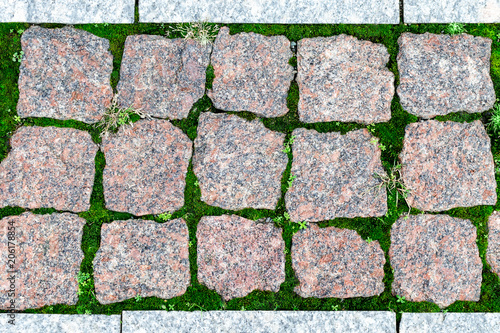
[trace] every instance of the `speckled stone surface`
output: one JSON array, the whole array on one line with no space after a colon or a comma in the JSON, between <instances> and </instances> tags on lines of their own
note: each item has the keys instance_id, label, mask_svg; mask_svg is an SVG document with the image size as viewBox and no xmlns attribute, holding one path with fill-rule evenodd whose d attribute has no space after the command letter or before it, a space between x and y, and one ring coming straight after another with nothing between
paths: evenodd
<instances>
[{"instance_id":1,"label":"speckled stone surface","mask_svg":"<svg viewBox=\"0 0 500 333\"><path fill-rule=\"evenodd\" d=\"M236 23L333 23L397 24L400 22L399 15L399 0L359 0L355 1L337 0L282 0L278 1L260 0L245 1L241 0L215 0L211 1L193 0L139 0L139 16L140 22L195 22L205 20L209 22Z\"/></svg>"},{"instance_id":2,"label":"speckled stone surface","mask_svg":"<svg viewBox=\"0 0 500 333\"><path fill-rule=\"evenodd\" d=\"M495 205L497 199L493 157L491 151L490 139L487 134L482 123L477 121L471 123L441 122L432 120L409 124L406 128L403 149L400 155L402 180L405 185L410 191L407 200L410 205L420 210L438 212L457 207L470 207L480 205Z\"/></svg>"},{"instance_id":3,"label":"speckled stone surface","mask_svg":"<svg viewBox=\"0 0 500 333\"><path fill-rule=\"evenodd\" d=\"M42 314L20 313L15 313L15 326L7 322L11 319L8 314L2 313L0 316L0 332L19 333L46 333L50 332L55 333L121 333L121 315L79 315L57 314Z\"/></svg>"},{"instance_id":4,"label":"speckled stone surface","mask_svg":"<svg viewBox=\"0 0 500 333\"><path fill-rule=\"evenodd\" d=\"M123 0L117 1L105 0L9 0L0 2L0 22L19 22L42 23L64 23L68 24L87 23L134 23L134 0Z\"/></svg>"},{"instance_id":5,"label":"speckled stone surface","mask_svg":"<svg viewBox=\"0 0 500 333\"><path fill-rule=\"evenodd\" d=\"M15 310L33 309L48 305L62 304L73 305L78 301L78 283L76 278L84 255L81 249L81 242L85 220L73 214L68 213L45 215L36 215L28 212L17 216L9 216L0 220L0 289L0 309L5 310L10 308L11 298L15 300ZM15 262L10 261L8 256L14 250ZM11 288L12 277L14 277L15 288ZM15 297L9 297L9 292L15 292ZM9 234L14 226L14 235ZM16 245L8 248L9 242Z\"/></svg>"},{"instance_id":6,"label":"speckled stone surface","mask_svg":"<svg viewBox=\"0 0 500 333\"><path fill-rule=\"evenodd\" d=\"M476 37L466 34L452 36L448 35L402 33L398 40L399 50L397 60L400 77L400 84L397 89L403 109L422 118L431 118L437 115L444 115L454 112L463 111L471 113L482 112L492 108L495 102L495 93L490 74L491 39L482 37Z\"/></svg>"},{"instance_id":7,"label":"speckled stone surface","mask_svg":"<svg viewBox=\"0 0 500 333\"><path fill-rule=\"evenodd\" d=\"M86 132L70 128L44 127L33 126L19 128L10 139L11 150L7 156L0 164L0 207L11 206L18 206L31 209L38 208L54 208L58 210L79 212L88 210L90 206L90 198L94 181L95 167L94 159L98 148L92 141L90 135Z\"/></svg>"},{"instance_id":8,"label":"speckled stone surface","mask_svg":"<svg viewBox=\"0 0 500 333\"><path fill-rule=\"evenodd\" d=\"M331 333L358 333L362 332L379 333L396 333L396 313L387 311L294 311L200 311L188 312L166 311L123 311L122 333L174 332L179 333L204 332L231 333L280 333L287 332L316 333L320 332Z\"/></svg>"},{"instance_id":9,"label":"speckled stone surface","mask_svg":"<svg viewBox=\"0 0 500 333\"><path fill-rule=\"evenodd\" d=\"M282 152L285 135L268 129L257 119L249 122L235 115L207 113L202 113L199 119L198 136L195 140L195 150L193 158L193 170L198 178L201 191L201 200L208 204L226 209L237 210L245 208L266 209L275 209L278 201L281 196L281 179L288 161L287 155Z\"/></svg>"},{"instance_id":10,"label":"speckled stone surface","mask_svg":"<svg viewBox=\"0 0 500 333\"><path fill-rule=\"evenodd\" d=\"M186 175L192 152L192 142L182 130L174 126L169 121L152 119L135 122L132 128L121 127L116 136L111 136L103 139L103 150L106 161L103 176L103 188L107 208L114 211L128 212L136 215L157 214L168 211L172 212L184 206L184 193L186 182Z\"/></svg>"},{"instance_id":11,"label":"speckled stone surface","mask_svg":"<svg viewBox=\"0 0 500 333\"><path fill-rule=\"evenodd\" d=\"M259 223L234 215L224 215L220 216L206 216L202 217L197 227L198 275L199 282L220 294L224 300L243 297L247 295L254 290L265 290L278 292L281 284L285 279L285 245L282 235L282 230L276 227L271 223Z\"/></svg>"},{"instance_id":12,"label":"speckled stone surface","mask_svg":"<svg viewBox=\"0 0 500 333\"><path fill-rule=\"evenodd\" d=\"M391 101L394 94L394 75L386 66L390 56L385 46L342 34L338 36L329 37L307 38L299 40L297 44L297 61L298 67L297 82L299 87L300 95L298 110L300 120L307 123L336 121L347 122L356 122L368 124L389 121L391 117Z\"/></svg>"},{"instance_id":13,"label":"speckled stone surface","mask_svg":"<svg viewBox=\"0 0 500 333\"><path fill-rule=\"evenodd\" d=\"M404 312L402 316L399 333L447 333L451 332L464 333L491 333L500 331L500 313L453 313L447 312L446 314L442 313L410 313Z\"/></svg>"},{"instance_id":14,"label":"speckled stone surface","mask_svg":"<svg viewBox=\"0 0 500 333\"><path fill-rule=\"evenodd\" d=\"M453 22L472 23L496 23L500 22L500 0L442 0L438 1L428 0L404 0L404 19L405 23L449 23Z\"/></svg>"},{"instance_id":15,"label":"speckled stone surface","mask_svg":"<svg viewBox=\"0 0 500 333\"><path fill-rule=\"evenodd\" d=\"M296 177L285 195L286 207L293 221L304 221L315 222L332 219L339 217L359 217L382 216L387 212L387 197L385 189L378 178L374 174L385 175L380 158L381 152L376 141L371 141L375 138L365 129L348 132L345 136L335 132L329 133L319 133L314 130L297 129L292 132L295 137L293 145L293 160L291 174Z\"/></svg>"},{"instance_id":16,"label":"speckled stone surface","mask_svg":"<svg viewBox=\"0 0 500 333\"><path fill-rule=\"evenodd\" d=\"M500 277L500 212L494 211L490 216L488 222L488 246L486 254L486 259L488 263L491 267L491 270Z\"/></svg>"},{"instance_id":17,"label":"speckled stone surface","mask_svg":"<svg viewBox=\"0 0 500 333\"><path fill-rule=\"evenodd\" d=\"M188 230L185 220L178 218L161 224L154 221L140 220L115 221L108 224L103 224L101 232L101 243L94 259L94 276L96 295L97 300L102 304L118 302L135 297L137 295L144 297L154 296L165 299L172 298L184 294L190 283L189 255L188 251L189 237Z\"/></svg>"},{"instance_id":18,"label":"speckled stone surface","mask_svg":"<svg viewBox=\"0 0 500 333\"><path fill-rule=\"evenodd\" d=\"M436 303L441 308L446 307L458 300L467 301L479 301L481 288L482 274L482 264L476 241L476 229L470 221L443 215L436 215L423 214L410 216L407 220L403 217L397 220L391 230L390 262L394 273L394 280L392 286L392 294L403 296L406 300L415 302L428 301Z\"/></svg>"},{"instance_id":19,"label":"speckled stone surface","mask_svg":"<svg viewBox=\"0 0 500 333\"><path fill-rule=\"evenodd\" d=\"M384 291L384 271L385 257L378 241L366 242L354 230L340 229L334 227L320 228L312 223L307 229L302 229L293 235L291 257L292 255L292 264L295 274L299 281L299 285L295 287L295 293L304 298L310 297L323 298L331 297L338 298L367 297L378 295Z\"/></svg>"},{"instance_id":20,"label":"speckled stone surface","mask_svg":"<svg viewBox=\"0 0 500 333\"><path fill-rule=\"evenodd\" d=\"M209 63L209 58L211 50L211 45L203 46L195 40L181 39L170 39L159 36L149 35L133 35L126 38L118 86L118 100L122 107L132 107L152 116L173 119L179 119L186 118L193 104L205 94L206 69Z\"/></svg>"},{"instance_id":21,"label":"speckled stone surface","mask_svg":"<svg viewBox=\"0 0 500 333\"><path fill-rule=\"evenodd\" d=\"M290 46L290 41L283 36L265 36L253 33L241 33L230 36L228 27L222 27L214 43L214 48L211 58L211 63L214 69L214 77L212 89L207 92L217 109L228 111L249 111L266 118L282 116L288 112L286 101L291 81L293 77L293 68L288 62L293 55Z\"/></svg>"},{"instance_id":22,"label":"speckled stone surface","mask_svg":"<svg viewBox=\"0 0 500 333\"><path fill-rule=\"evenodd\" d=\"M19 99L17 107L19 117L47 117L65 120L74 119L89 123L99 121L108 106L109 107L114 93L110 84L110 77L113 67L112 55L109 49L109 41L82 30L66 27L59 29L47 29L36 26L32 26L22 34L21 43L24 54L20 67L19 82Z\"/></svg>"}]
</instances>

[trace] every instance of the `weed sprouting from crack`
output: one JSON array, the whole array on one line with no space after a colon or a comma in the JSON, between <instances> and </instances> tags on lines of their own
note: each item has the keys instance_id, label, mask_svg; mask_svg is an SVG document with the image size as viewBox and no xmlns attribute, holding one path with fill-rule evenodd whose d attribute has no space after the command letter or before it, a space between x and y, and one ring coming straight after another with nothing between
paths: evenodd
<instances>
[{"instance_id":1,"label":"weed sprouting from crack","mask_svg":"<svg viewBox=\"0 0 500 333\"><path fill-rule=\"evenodd\" d=\"M494 105L492 115L490 121L487 126L490 128L497 134L500 132L500 103L498 103Z\"/></svg>"},{"instance_id":2,"label":"weed sprouting from crack","mask_svg":"<svg viewBox=\"0 0 500 333\"><path fill-rule=\"evenodd\" d=\"M461 34L466 32L466 30L463 23L449 23L447 27L446 28L446 33L450 34L451 35Z\"/></svg>"},{"instance_id":3,"label":"weed sprouting from crack","mask_svg":"<svg viewBox=\"0 0 500 333\"><path fill-rule=\"evenodd\" d=\"M398 205L400 195L404 200L409 208L408 215L410 215L411 207L407 200L406 200L411 191L408 187L406 187L402 180L400 172L402 165L400 164L395 164L390 170L389 174L382 174L374 173L373 177L380 180L380 184L374 187L379 191L384 187L390 192L395 192L396 196L396 208Z\"/></svg>"},{"instance_id":4,"label":"weed sprouting from crack","mask_svg":"<svg viewBox=\"0 0 500 333\"><path fill-rule=\"evenodd\" d=\"M210 24L204 21L199 22L185 23L181 23L174 27L173 26L173 31L177 31L182 35L184 39L192 39L197 41L202 45L212 44L217 35L219 30L219 26L217 25Z\"/></svg>"}]
</instances>

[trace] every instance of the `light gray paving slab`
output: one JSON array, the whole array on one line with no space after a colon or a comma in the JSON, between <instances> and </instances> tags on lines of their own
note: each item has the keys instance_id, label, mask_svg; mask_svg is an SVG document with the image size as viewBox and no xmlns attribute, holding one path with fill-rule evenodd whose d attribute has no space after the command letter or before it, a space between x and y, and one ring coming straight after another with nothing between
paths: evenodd
<instances>
[{"instance_id":1,"label":"light gray paving slab","mask_svg":"<svg viewBox=\"0 0 500 333\"><path fill-rule=\"evenodd\" d=\"M500 0L409 0L404 0L404 23L449 23L453 22L470 23L493 23L500 22Z\"/></svg>"},{"instance_id":2,"label":"light gray paving slab","mask_svg":"<svg viewBox=\"0 0 500 333\"><path fill-rule=\"evenodd\" d=\"M294 332L307 333L311 332L332 333L358 333L362 332L379 333L396 333L396 314L392 312L343 311L331 312L306 311L302 312L282 311L227 311L193 312L141 311L124 311L122 315L122 333L142 333L157 332L196 333L200 332L207 333L271 333Z\"/></svg>"},{"instance_id":3,"label":"light gray paving slab","mask_svg":"<svg viewBox=\"0 0 500 333\"><path fill-rule=\"evenodd\" d=\"M19 313L13 314L3 312L0 316L0 333L78 333L120 333L121 328L120 315L70 315L48 314L35 314ZM14 319L14 324L8 323Z\"/></svg>"},{"instance_id":4,"label":"light gray paving slab","mask_svg":"<svg viewBox=\"0 0 500 333\"><path fill-rule=\"evenodd\" d=\"M117 1L113 0L2 0L0 3L0 22L18 22L41 23L64 23L68 24L87 23L134 23L135 0L121 0Z\"/></svg>"},{"instance_id":5,"label":"light gray paving slab","mask_svg":"<svg viewBox=\"0 0 500 333\"><path fill-rule=\"evenodd\" d=\"M400 333L447 333L451 332L464 333L485 333L500 332L500 313L412 313L403 313L400 325Z\"/></svg>"},{"instance_id":6,"label":"light gray paving slab","mask_svg":"<svg viewBox=\"0 0 500 333\"><path fill-rule=\"evenodd\" d=\"M277 0L273 1L265 0L140 0L139 4L139 18L141 22L192 22L205 20L210 22L227 23L338 23L395 24L399 23L399 0Z\"/></svg>"}]
</instances>

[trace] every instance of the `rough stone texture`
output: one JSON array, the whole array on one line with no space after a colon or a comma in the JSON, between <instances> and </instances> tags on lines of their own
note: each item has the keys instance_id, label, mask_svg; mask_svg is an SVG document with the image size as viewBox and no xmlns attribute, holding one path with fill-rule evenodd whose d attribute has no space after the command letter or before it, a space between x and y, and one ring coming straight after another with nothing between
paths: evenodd
<instances>
[{"instance_id":1,"label":"rough stone texture","mask_svg":"<svg viewBox=\"0 0 500 333\"><path fill-rule=\"evenodd\" d=\"M452 22L473 23L496 23L500 22L500 0L442 0L438 1L428 0L404 0L404 19L405 23L448 23Z\"/></svg>"},{"instance_id":2,"label":"rough stone texture","mask_svg":"<svg viewBox=\"0 0 500 333\"><path fill-rule=\"evenodd\" d=\"M55 333L121 333L121 315L79 315L57 314L41 314L15 313L15 326L7 322L11 319L7 313L2 313L0 316L0 332L19 333L46 333L50 332Z\"/></svg>"},{"instance_id":3,"label":"rough stone texture","mask_svg":"<svg viewBox=\"0 0 500 333\"><path fill-rule=\"evenodd\" d=\"M306 38L298 41L297 54L298 71L297 78L300 94L298 109L300 120L307 123L336 121L347 122L358 122L368 124L389 121L391 117L391 103L394 93L394 74L387 69L386 65L390 57L385 46L367 41L361 41L354 37L343 35L330 37Z\"/></svg>"},{"instance_id":4,"label":"rough stone texture","mask_svg":"<svg viewBox=\"0 0 500 333\"><path fill-rule=\"evenodd\" d=\"M118 1L104 0L6 0L0 3L0 22L19 22L42 23L64 23L68 24L87 23L134 23L134 0L124 0Z\"/></svg>"},{"instance_id":5,"label":"rough stone texture","mask_svg":"<svg viewBox=\"0 0 500 333\"><path fill-rule=\"evenodd\" d=\"M468 220L453 218L446 215L436 215L423 214L410 216L407 220L403 217L397 220L391 230L390 262L394 272L394 280L392 286L393 294L404 296L406 300L415 302L428 301L436 303L439 307L444 308L458 300L467 301L479 301L481 288L482 272L482 263L476 243L476 230L473 224Z\"/></svg>"},{"instance_id":6,"label":"rough stone texture","mask_svg":"<svg viewBox=\"0 0 500 333\"><path fill-rule=\"evenodd\" d=\"M186 174L192 153L192 142L181 130L165 120L139 120L131 129L121 127L117 135L103 139L103 151L105 155L106 163L103 175L103 182L104 194L107 208L114 211L128 212L136 215L157 214L168 211L172 212L184 206L184 195Z\"/></svg>"},{"instance_id":7,"label":"rough stone texture","mask_svg":"<svg viewBox=\"0 0 500 333\"><path fill-rule=\"evenodd\" d=\"M470 207L480 205L495 205L497 199L493 157L491 151L490 140L480 120L471 123L441 122L431 120L409 124L406 128L403 149L400 155L402 166L402 178L403 182L410 192L407 201L411 206L423 211L431 211L438 212L457 207Z\"/></svg>"},{"instance_id":8,"label":"rough stone texture","mask_svg":"<svg viewBox=\"0 0 500 333\"><path fill-rule=\"evenodd\" d=\"M187 225L183 219L176 219L161 224L153 221L139 220L116 221L102 226L100 247L94 259L94 277L96 293L96 297L101 304L107 304L132 298L138 295L145 297L155 296L166 300L184 294L190 283L189 252L189 237Z\"/></svg>"},{"instance_id":9,"label":"rough stone texture","mask_svg":"<svg viewBox=\"0 0 500 333\"><path fill-rule=\"evenodd\" d=\"M319 133L314 130L297 129L292 132L295 137L293 145L293 160L291 174L296 177L287 192L285 198L287 209L293 221L307 221L314 222L342 217L359 217L382 216L387 212L387 200L386 191L379 178L373 175L385 175L380 158L381 152L376 141L371 141L375 138L365 129L348 132L345 136L338 133Z\"/></svg>"},{"instance_id":10,"label":"rough stone texture","mask_svg":"<svg viewBox=\"0 0 500 333\"><path fill-rule=\"evenodd\" d=\"M140 0L139 4L140 22L193 22L205 20L210 22L233 23L333 23L399 24L399 0L368 0L360 1L332 0L328 1L322 0L283 0L279 1L259 0L246 1L240 0L215 0L211 1L193 0L182 1L178 0Z\"/></svg>"},{"instance_id":11,"label":"rough stone texture","mask_svg":"<svg viewBox=\"0 0 500 333\"><path fill-rule=\"evenodd\" d=\"M73 214L68 213L45 215L36 215L28 212L21 215L5 217L0 222L0 289L0 309L7 310L11 304L11 299L15 300L15 310L19 311L30 308L37 308L47 305L63 304L74 305L78 299L78 283L76 278L84 255L81 249L81 242L85 220ZM7 280L13 276L15 280L15 288L11 288L11 280ZM13 252L15 256L14 261L8 259L8 255ZM15 297L9 297L8 293L15 292ZM9 243L15 243L14 247L8 247ZM14 230L14 235L8 234Z\"/></svg>"},{"instance_id":12,"label":"rough stone texture","mask_svg":"<svg viewBox=\"0 0 500 333\"><path fill-rule=\"evenodd\" d=\"M278 292L281 284L285 279L285 246L282 236L282 230L269 223L259 223L234 215L224 215L220 216L202 217L197 227L198 255L198 278L201 283L221 294L225 301L235 298L244 297L254 290L266 290Z\"/></svg>"},{"instance_id":13,"label":"rough stone texture","mask_svg":"<svg viewBox=\"0 0 500 333\"><path fill-rule=\"evenodd\" d=\"M488 263L491 267L492 271L500 277L500 212L496 211L489 217L488 224L488 246L486 254L486 259Z\"/></svg>"},{"instance_id":14,"label":"rough stone texture","mask_svg":"<svg viewBox=\"0 0 500 333\"><path fill-rule=\"evenodd\" d=\"M312 333L322 332L329 333L358 333L362 332L379 333L396 333L396 314L388 311L305 311L212 311L204 312L198 311L192 312L162 311L123 311L123 333L175 332L179 333L202 332L233 333L276 333L289 332Z\"/></svg>"},{"instance_id":15,"label":"rough stone texture","mask_svg":"<svg viewBox=\"0 0 500 333\"><path fill-rule=\"evenodd\" d=\"M47 29L36 26L32 26L22 34L21 43L24 54L20 67L19 84L19 99L17 107L17 111L20 117L47 117L59 119L74 119L89 123L97 122L111 102L113 93L110 83L110 76L113 68L112 55L109 49L109 41L91 34L85 31L67 27L59 29Z\"/></svg>"},{"instance_id":16,"label":"rough stone texture","mask_svg":"<svg viewBox=\"0 0 500 333\"><path fill-rule=\"evenodd\" d=\"M381 294L385 288L383 283L385 258L384 253L381 248L378 241L366 242L353 230L339 229L334 227L320 228L316 225L311 224L307 229L298 231L293 237L292 244L292 265L300 284L295 287L295 292L302 297L314 297L321 298L332 297L339 298L368 297Z\"/></svg>"},{"instance_id":17,"label":"rough stone texture","mask_svg":"<svg viewBox=\"0 0 500 333\"><path fill-rule=\"evenodd\" d=\"M132 107L153 116L174 119L186 118L193 104L205 94L206 71L209 61L211 49L210 45L203 46L195 40L181 39L170 39L159 36L149 35L136 35L127 37L124 50L118 87L118 101L124 107Z\"/></svg>"},{"instance_id":18,"label":"rough stone texture","mask_svg":"<svg viewBox=\"0 0 500 333\"><path fill-rule=\"evenodd\" d=\"M500 331L500 314L496 313L436 313L405 313L402 314L402 319L400 325L400 333L447 333L451 332L468 333L491 333Z\"/></svg>"},{"instance_id":19,"label":"rough stone texture","mask_svg":"<svg viewBox=\"0 0 500 333\"><path fill-rule=\"evenodd\" d=\"M464 34L452 36L448 35L402 33L398 40L400 49L397 59L400 76L400 84L397 90L403 108L410 113L425 118L431 118L437 115L444 115L454 112L463 111L471 113L485 111L493 107L495 100L495 93L490 74L491 39Z\"/></svg>"},{"instance_id":20,"label":"rough stone texture","mask_svg":"<svg viewBox=\"0 0 500 333\"><path fill-rule=\"evenodd\" d=\"M212 89L208 91L208 95L212 100L216 108L227 111L249 111L266 118L282 116L288 112L286 101L293 74L293 68L288 62L293 55L290 48L290 42L283 36L265 36L253 33L242 33L230 36L228 27L222 27L214 43L214 49L211 59L215 76Z\"/></svg>"},{"instance_id":21,"label":"rough stone texture","mask_svg":"<svg viewBox=\"0 0 500 333\"><path fill-rule=\"evenodd\" d=\"M208 204L226 209L237 210L246 208L265 209L275 209L278 201L281 196L281 179L288 161L287 155L282 152L285 135L269 130L258 120L249 122L235 115L207 113L202 113L199 119L198 136L195 140L195 150L193 158L193 169L198 178L201 191L201 200Z\"/></svg>"},{"instance_id":22,"label":"rough stone texture","mask_svg":"<svg viewBox=\"0 0 500 333\"><path fill-rule=\"evenodd\" d=\"M19 128L13 135L10 141L12 149L0 165L0 207L11 206L18 206L31 209L38 208L53 208L57 210L81 212L89 209L95 171L95 156L98 148L92 141L90 135L86 132L70 128L44 127L33 126Z\"/></svg>"}]
</instances>

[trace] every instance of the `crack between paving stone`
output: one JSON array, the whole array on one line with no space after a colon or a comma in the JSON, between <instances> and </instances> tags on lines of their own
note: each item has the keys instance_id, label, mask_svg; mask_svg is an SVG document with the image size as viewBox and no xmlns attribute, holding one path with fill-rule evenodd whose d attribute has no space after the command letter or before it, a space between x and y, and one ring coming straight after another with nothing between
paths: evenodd
<instances>
[{"instance_id":1,"label":"crack between paving stone","mask_svg":"<svg viewBox=\"0 0 500 333\"><path fill-rule=\"evenodd\" d=\"M405 23L404 20L404 0L399 0L400 17L400 24L404 24ZM137 1L139 0L135 0Z\"/></svg>"}]
</instances>

